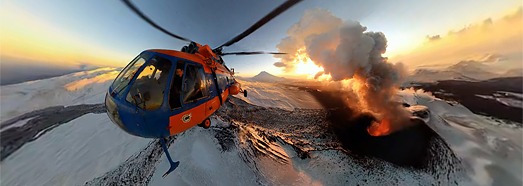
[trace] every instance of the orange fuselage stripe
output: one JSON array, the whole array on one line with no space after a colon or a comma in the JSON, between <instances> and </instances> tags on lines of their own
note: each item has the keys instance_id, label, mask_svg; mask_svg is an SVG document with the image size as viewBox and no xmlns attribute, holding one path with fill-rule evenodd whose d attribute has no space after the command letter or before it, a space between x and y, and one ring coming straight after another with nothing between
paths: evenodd
<instances>
[{"instance_id":1,"label":"orange fuselage stripe","mask_svg":"<svg viewBox=\"0 0 523 186\"><path fill-rule=\"evenodd\" d=\"M169 124L168 129L171 136L182 132L202 122L216 111L221 106L219 98L216 95L215 97L193 108L179 114L171 116L169 119ZM228 87L221 95L224 101L229 96L229 92Z\"/></svg>"},{"instance_id":2,"label":"orange fuselage stripe","mask_svg":"<svg viewBox=\"0 0 523 186\"><path fill-rule=\"evenodd\" d=\"M169 124L168 128L170 135L174 135L182 132L202 122L211 115L221 106L219 97L215 96L215 97L197 106L179 114L175 115L169 117ZM179 51L172 50L158 49L151 49L150 51L185 59L194 62L202 64L205 74L212 74L211 66L205 63L206 58L202 55L198 53L194 54L191 54ZM215 73L225 75L233 75L221 64L215 62L216 66ZM209 46L204 46L198 45L203 50L200 52L205 52L207 50L205 54L210 55L217 57L209 50L211 50ZM218 96L222 96L222 100L226 100L230 93L229 88L227 88Z\"/></svg>"}]
</instances>

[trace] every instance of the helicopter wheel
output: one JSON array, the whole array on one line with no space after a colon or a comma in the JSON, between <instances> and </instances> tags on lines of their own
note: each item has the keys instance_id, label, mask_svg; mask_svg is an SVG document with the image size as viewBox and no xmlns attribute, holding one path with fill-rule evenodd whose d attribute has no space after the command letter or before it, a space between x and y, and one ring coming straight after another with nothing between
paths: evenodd
<instances>
[{"instance_id":1,"label":"helicopter wheel","mask_svg":"<svg viewBox=\"0 0 523 186\"><path fill-rule=\"evenodd\" d=\"M206 129L210 128L211 124L211 122L209 118L206 119L201 123L197 126L199 126L205 129Z\"/></svg>"}]
</instances>

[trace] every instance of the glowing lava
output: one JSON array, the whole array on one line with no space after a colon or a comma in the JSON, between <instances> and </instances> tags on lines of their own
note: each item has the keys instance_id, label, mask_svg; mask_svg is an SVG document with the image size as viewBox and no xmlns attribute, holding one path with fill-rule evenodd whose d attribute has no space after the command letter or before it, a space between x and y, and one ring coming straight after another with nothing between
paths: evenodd
<instances>
[{"instance_id":1,"label":"glowing lava","mask_svg":"<svg viewBox=\"0 0 523 186\"><path fill-rule=\"evenodd\" d=\"M367 129L368 133L372 136L383 136L387 135L391 133L390 122L390 121L386 119L382 119L381 122L373 122Z\"/></svg>"}]
</instances>

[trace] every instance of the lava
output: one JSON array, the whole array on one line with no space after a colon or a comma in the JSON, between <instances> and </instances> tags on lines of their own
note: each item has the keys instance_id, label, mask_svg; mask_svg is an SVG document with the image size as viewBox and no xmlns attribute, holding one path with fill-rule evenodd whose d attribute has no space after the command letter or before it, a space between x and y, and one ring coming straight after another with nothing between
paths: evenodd
<instances>
[{"instance_id":1,"label":"lava","mask_svg":"<svg viewBox=\"0 0 523 186\"><path fill-rule=\"evenodd\" d=\"M374 122L367 128L367 132L372 136L383 136L387 135L391 133L391 128L390 121L386 119L382 119L381 122Z\"/></svg>"}]
</instances>

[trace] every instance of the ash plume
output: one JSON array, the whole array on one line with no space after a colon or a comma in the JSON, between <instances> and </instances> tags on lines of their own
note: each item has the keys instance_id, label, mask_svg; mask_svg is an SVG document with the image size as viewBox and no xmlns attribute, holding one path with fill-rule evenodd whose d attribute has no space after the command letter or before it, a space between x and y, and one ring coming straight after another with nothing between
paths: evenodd
<instances>
[{"instance_id":1,"label":"ash plume","mask_svg":"<svg viewBox=\"0 0 523 186\"><path fill-rule=\"evenodd\" d=\"M379 119L387 118L391 123L392 131L400 129L403 123L408 123L409 113L394 100L398 86L406 71L401 63L392 64L382 55L387 49L387 40L384 34L380 32L368 32L366 27L355 21L343 21L324 9L307 11L300 21L291 27L288 32L288 37L284 38L277 47L282 52L294 54L299 50L304 48L310 59L317 65L324 68L323 72L316 73L315 78L325 74L330 76L332 81L343 81L348 80L348 90L356 94L359 100L356 107L363 112L371 112ZM293 54L281 57L281 65L285 71L292 71L295 62Z\"/></svg>"},{"instance_id":2,"label":"ash plume","mask_svg":"<svg viewBox=\"0 0 523 186\"><path fill-rule=\"evenodd\" d=\"M280 62L275 62L273 65L277 67L286 67L286 65L284 63Z\"/></svg>"}]
</instances>

